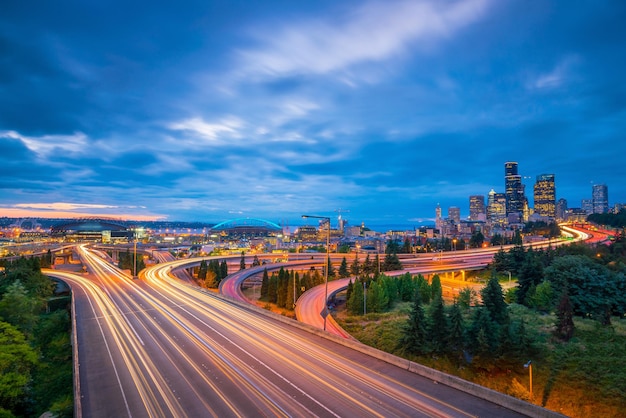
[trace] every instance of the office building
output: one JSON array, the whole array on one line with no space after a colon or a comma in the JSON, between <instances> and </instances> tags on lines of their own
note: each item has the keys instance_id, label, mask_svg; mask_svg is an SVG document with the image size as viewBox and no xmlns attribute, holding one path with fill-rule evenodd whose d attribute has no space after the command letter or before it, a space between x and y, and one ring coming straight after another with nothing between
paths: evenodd
<instances>
[{"instance_id":1,"label":"office building","mask_svg":"<svg viewBox=\"0 0 626 418\"><path fill-rule=\"evenodd\" d=\"M556 217L557 221L562 221L566 220L566 214L568 209L567 200L563 198L561 198L557 201L555 209Z\"/></svg>"},{"instance_id":2,"label":"office building","mask_svg":"<svg viewBox=\"0 0 626 418\"><path fill-rule=\"evenodd\" d=\"M469 217L470 221L486 221L486 215L485 200L483 195L473 195L469 197Z\"/></svg>"},{"instance_id":3,"label":"office building","mask_svg":"<svg viewBox=\"0 0 626 418\"><path fill-rule=\"evenodd\" d=\"M522 219L524 204L524 191L521 177L518 173L518 162L505 162L505 184L506 206L506 212L507 218L512 219L516 217L520 220Z\"/></svg>"},{"instance_id":4,"label":"office building","mask_svg":"<svg viewBox=\"0 0 626 418\"><path fill-rule=\"evenodd\" d=\"M588 215L593 213L593 200L591 199L582 199L581 202L581 209Z\"/></svg>"},{"instance_id":5,"label":"office building","mask_svg":"<svg viewBox=\"0 0 626 418\"><path fill-rule=\"evenodd\" d=\"M453 221L455 225L460 225L460 219L461 221L460 214L460 208L452 206L453 207L449 207L448 212L448 220Z\"/></svg>"},{"instance_id":6,"label":"office building","mask_svg":"<svg viewBox=\"0 0 626 418\"><path fill-rule=\"evenodd\" d=\"M488 195L487 218L488 222L494 225L498 225L502 226L506 224L506 197L504 193L497 193L492 189Z\"/></svg>"},{"instance_id":7,"label":"office building","mask_svg":"<svg viewBox=\"0 0 626 418\"><path fill-rule=\"evenodd\" d=\"M608 187L604 184L598 184L592 186L592 197L593 213L601 214L604 213L608 213L609 206L608 201Z\"/></svg>"},{"instance_id":8,"label":"office building","mask_svg":"<svg viewBox=\"0 0 626 418\"><path fill-rule=\"evenodd\" d=\"M438 204L437 203L436 212L435 224L437 231L438 229L441 233L442 227L442 213L441 206Z\"/></svg>"},{"instance_id":9,"label":"office building","mask_svg":"<svg viewBox=\"0 0 626 418\"><path fill-rule=\"evenodd\" d=\"M554 174L544 174L537 176L537 178L534 187L534 213L539 216L553 221L556 217L556 201L555 178Z\"/></svg>"}]
</instances>

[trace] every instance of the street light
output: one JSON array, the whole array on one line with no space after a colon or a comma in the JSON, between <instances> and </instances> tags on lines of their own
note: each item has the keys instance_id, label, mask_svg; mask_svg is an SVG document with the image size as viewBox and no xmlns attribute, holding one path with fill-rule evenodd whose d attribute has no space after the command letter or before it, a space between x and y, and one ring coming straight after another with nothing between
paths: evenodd
<instances>
[{"instance_id":1,"label":"street light","mask_svg":"<svg viewBox=\"0 0 626 418\"><path fill-rule=\"evenodd\" d=\"M137 235L135 230L133 230L134 240L134 260L133 265L134 263L133 275L133 279L137 279L138 278L137 273Z\"/></svg>"},{"instance_id":2,"label":"street light","mask_svg":"<svg viewBox=\"0 0 626 418\"><path fill-rule=\"evenodd\" d=\"M324 307L322 314L324 321L323 329L326 330L326 319L328 315L328 304L327 300L328 296L328 273L330 261L329 253L330 237L330 217L325 216L307 215L302 215L303 219L309 218L322 219L327 221L328 225L327 233L326 258L326 266L324 270L325 282Z\"/></svg>"},{"instance_id":3,"label":"street light","mask_svg":"<svg viewBox=\"0 0 626 418\"><path fill-rule=\"evenodd\" d=\"M524 363L524 368L528 368L529 370L529 388L530 396L531 402L533 398L533 394L532 375L532 362L530 359L525 365Z\"/></svg>"}]
</instances>

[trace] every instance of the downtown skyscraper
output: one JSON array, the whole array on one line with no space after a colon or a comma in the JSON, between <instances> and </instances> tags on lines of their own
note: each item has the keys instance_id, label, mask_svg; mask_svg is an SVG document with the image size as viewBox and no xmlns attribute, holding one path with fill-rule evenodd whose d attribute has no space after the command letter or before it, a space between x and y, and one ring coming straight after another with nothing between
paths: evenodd
<instances>
[{"instance_id":1,"label":"downtown skyscraper","mask_svg":"<svg viewBox=\"0 0 626 418\"><path fill-rule=\"evenodd\" d=\"M608 187L604 184L597 184L592 186L592 199L593 213L597 213L599 214L603 213L607 213L609 208L608 197Z\"/></svg>"},{"instance_id":2,"label":"downtown skyscraper","mask_svg":"<svg viewBox=\"0 0 626 418\"><path fill-rule=\"evenodd\" d=\"M535 214L549 219L550 220L554 220L556 216L556 197L555 178L554 174L543 174L537 176L536 182L534 186L534 210Z\"/></svg>"},{"instance_id":3,"label":"downtown skyscraper","mask_svg":"<svg viewBox=\"0 0 626 418\"><path fill-rule=\"evenodd\" d=\"M486 221L486 213L485 200L484 195L473 195L469 197L469 214L470 212L469 219L472 221Z\"/></svg>"},{"instance_id":4,"label":"downtown skyscraper","mask_svg":"<svg viewBox=\"0 0 626 418\"><path fill-rule=\"evenodd\" d=\"M517 218L517 222L521 221L523 213L525 200L524 195L524 189L521 177L518 173L518 162L505 162L505 184L506 206L506 213L507 217Z\"/></svg>"}]
</instances>

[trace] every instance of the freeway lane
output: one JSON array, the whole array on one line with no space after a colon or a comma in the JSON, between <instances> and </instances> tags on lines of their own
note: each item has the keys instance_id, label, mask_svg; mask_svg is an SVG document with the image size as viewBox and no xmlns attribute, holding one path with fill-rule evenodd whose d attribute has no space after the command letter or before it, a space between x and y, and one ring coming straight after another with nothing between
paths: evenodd
<instances>
[{"instance_id":1,"label":"freeway lane","mask_svg":"<svg viewBox=\"0 0 626 418\"><path fill-rule=\"evenodd\" d=\"M312 334L213 295L204 293L185 283L167 276L168 267L156 266L146 271L146 278L134 281L84 249L80 251L91 274L89 278L76 275L66 279L75 291L83 416L319 416L323 417L356 416L388 417L439 416L521 416L516 413L429 380L324 338Z\"/></svg>"}]
</instances>

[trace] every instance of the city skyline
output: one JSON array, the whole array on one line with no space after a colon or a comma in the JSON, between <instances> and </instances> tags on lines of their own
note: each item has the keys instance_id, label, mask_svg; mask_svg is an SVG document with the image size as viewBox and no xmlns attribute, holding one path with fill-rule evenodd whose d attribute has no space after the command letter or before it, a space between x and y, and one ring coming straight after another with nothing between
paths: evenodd
<instances>
[{"instance_id":1,"label":"city skyline","mask_svg":"<svg viewBox=\"0 0 626 418\"><path fill-rule=\"evenodd\" d=\"M569 208L582 206L581 199L592 199L593 185L608 185L608 206L626 202L626 140L626 91L623 86L626 4L611 1L593 5L546 1L455 0L451 1L362 1L301 3L191 2L174 6L117 3L60 5L44 3L35 7L15 2L2 6L0 16L0 156L0 216L99 216L215 222L238 217L256 217L301 224L301 214L312 213L336 217L340 207L354 223L407 225L434 220L435 205L459 207L463 219L469 215L469 196L505 193L502 164L517 161L526 197L532 200L535 177L548 173L556 175L556 200L566 198Z\"/></svg>"}]
</instances>

